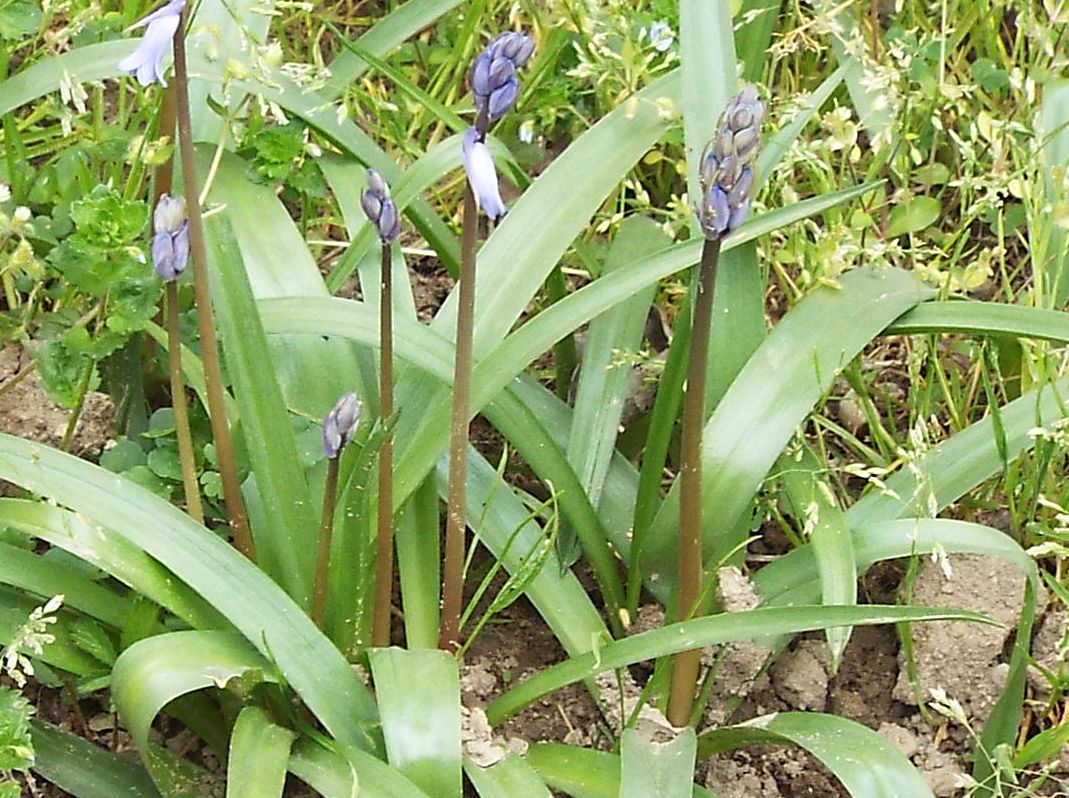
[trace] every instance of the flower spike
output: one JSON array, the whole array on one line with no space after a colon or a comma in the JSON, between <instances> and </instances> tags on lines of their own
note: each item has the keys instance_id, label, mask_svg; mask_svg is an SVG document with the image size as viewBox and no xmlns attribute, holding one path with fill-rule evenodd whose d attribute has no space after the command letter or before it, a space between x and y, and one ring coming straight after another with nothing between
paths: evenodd
<instances>
[{"instance_id":1,"label":"flower spike","mask_svg":"<svg viewBox=\"0 0 1069 798\"><path fill-rule=\"evenodd\" d=\"M716 133L707 146L701 161L700 176L702 195L698 213L704 235L709 240L720 239L736 229L742 224L749 209L754 180L753 168L759 149L759 134L764 115L764 108L753 85L747 85L728 105L720 117Z\"/></svg>"},{"instance_id":2,"label":"flower spike","mask_svg":"<svg viewBox=\"0 0 1069 798\"><path fill-rule=\"evenodd\" d=\"M173 197L163 194L159 198L154 214L154 224L155 234L152 245L152 254L154 266L160 277L167 282L176 280L186 268L190 251L189 233L184 201L183 197Z\"/></svg>"},{"instance_id":3,"label":"flower spike","mask_svg":"<svg viewBox=\"0 0 1069 798\"><path fill-rule=\"evenodd\" d=\"M164 87L168 86L164 77L163 59L179 24L181 13L185 5L185 0L170 0L166 5L133 24L129 29L146 27L145 33L137 49L117 64L117 69L135 76L142 87L157 81Z\"/></svg>"},{"instance_id":4,"label":"flower spike","mask_svg":"<svg viewBox=\"0 0 1069 798\"><path fill-rule=\"evenodd\" d=\"M327 458L332 460L337 458L343 449L353 438L361 415L362 405L354 392L349 392L342 395L324 419L322 432L324 452Z\"/></svg>"},{"instance_id":5,"label":"flower spike","mask_svg":"<svg viewBox=\"0 0 1069 798\"><path fill-rule=\"evenodd\" d=\"M367 188L362 192L361 199L362 207L367 217L378 232L381 240L386 243L391 243L396 239L400 231L400 219L396 206L391 198L389 186L379 172L373 169L367 169Z\"/></svg>"},{"instance_id":6,"label":"flower spike","mask_svg":"<svg viewBox=\"0 0 1069 798\"><path fill-rule=\"evenodd\" d=\"M484 119L488 122L500 118L516 103L519 86L517 72L527 61L533 52L534 42L530 37L518 32L507 32L499 35L478 57L472 71L471 81L475 99L475 106L478 119Z\"/></svg>"}]
</instances>

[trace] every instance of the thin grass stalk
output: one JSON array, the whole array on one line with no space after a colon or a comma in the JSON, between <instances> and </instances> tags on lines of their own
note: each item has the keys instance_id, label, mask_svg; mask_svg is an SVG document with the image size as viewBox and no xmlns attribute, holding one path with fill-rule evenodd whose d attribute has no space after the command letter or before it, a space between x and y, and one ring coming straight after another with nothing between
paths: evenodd
<instances>
[{"instance_id":1,"label":"thin grass stalk","mask_svg":"<svg viewBox=\"0 0 1069 798\"><path fill-rule=\"evenodd\" d=\"M181 340L177 280L166 281L166 308L168 339L168 354L173 411L187 512L199 524L205 523L197 478L184 382L181 367Z\"/></svg>"},{"instance_id":2,"label":"thin grass stalk","mask_svg":"<svg viewBox=\"0 0 1069 798\"><path fill-rule=\"evenodd\" d=\"M391 607L393 576L393 437L391 432L387 432L379 454L375 602L373 619L372 642L375 647L389 646L391 637ZM384 240L381 245L380 319L380 422L386 426L393 412L392 258L390 244Z\"/></svg>"},{"instance_id":3,"label":"thin grass stalk","mask_svg":"<svg viewBox=\"0 0 1069 798\"><path fill-rule=\"evenodd\" d=\"M317 547L317 556L315 569L312 620L320 629L324 629L327 598L327 593L330 556L339 471L339 457L328 458L328 468L324 490L323 507Z\"/></svg>"},{"instance_id":4,"label":"thin grass stalk","mask_svg":"<svg viewBox=\"0 0 1069 798\"><path fill-rule=\"evenodd\" d=\"M681 443L680 479L679 566L678 615L681 622L689 619L697 608L702 577L701 504L701 460L709 345L716 272L720 249L720 240L706 240L699 266L684 403ZM672 725L681 727L689 724L697 685L700 662L700 649L677 654L674 660L667 716Z\"/></svg>"},{"instance_id":5,"label":"thin grass stalk","mask_svg":"<svg viewBox=\"0 0 1069 798\"><path fill-rule=\"evenodd\" d=\"M179 25L173 38L177 127L184 188L187 204L191 257L194 273L194 287L211 426L217 456L225 503L236 549L250 559L255 560L254 546L240 491L232 443L227 421L223 394L222 379L208 278L207 259L203 223L198 200L198 191L195 171L188 86L188 72L184 39L189 10L187 6L182 12Z\"/></svg>"},{"instance_id":6,"label":"thin grass stalk","mask_svg":"<svg viewBox=\"0 0 1069 798\"><path fill-rule=\"evenodd\" d=\"M447 498L448 502L443 569L442 610L439 629L439 648L452 652L459 650L460 641L459 621L462 601L467 489L467 450L469 442L470 390L472 363L476 263L475 248L478 219L478 209L470 182L466 182L464 194L461 264L454 372L454 392L451 423Z\"/></svg>"}]
</instances>

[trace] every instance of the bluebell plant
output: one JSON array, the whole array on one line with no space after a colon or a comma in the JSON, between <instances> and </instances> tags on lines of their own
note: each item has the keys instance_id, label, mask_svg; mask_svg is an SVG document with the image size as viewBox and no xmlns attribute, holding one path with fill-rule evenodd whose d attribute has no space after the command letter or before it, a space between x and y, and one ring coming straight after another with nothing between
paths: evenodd
<instances>
[{"instance_id":1,"label":"bluebell plant","mask_svg":"<svg viewBox=\"0 0 1069 798\"><path fill-rule=\"evenodd\" d=\"M379 235L381 245L380 276L380 397L379 418L385 428L393 412L393 355L392 266L391 245L400 233L400 217L385 179L375 169L368 169L366 176L367 185L361 196L362 208ZM393 578L393 529L392 525L393 485L392 481L393 459L393 436L387 432L379 453L375 599L372 630L372 644L380 648L390 643L390 614Z\"/></svg>"},{"instance_id":2,"label":"bluebell plant","mask_svg":"<svg viewBox=\"0 0 1069 798\"><path fill-rule=\"evenodd\" d=\"M764 111L755 86L747 85L727 106L720 116L714 137L707 146L700 165L701 197L696 211L705 242L694 285L696 289L687 376L685 387L680 456L679 586L677 598L677 614L679 621L691 617L698 608L703 569L701 534L701 456L709 343L717 265L722 240L742 224L750 206L754 182L754 167L759 147L759 133ZM679 653L674 661L667 717L675 726L684 726L690 723L700 664L698 650Z\"/></svg>"},{"instance_id":3,"label":"bluebell plant","mask_svg":"<svg viewBox=\"0 0 1069 798\"><path fill-rule=\"evenodd\" d=\"M323 449L328 465L318 542L314 581L312 619L320 628L324 627L334 514L337 492L339 458L346 445L352 441L361 417L362 405L355 392L347 392L340 397L324 418L322 432Z\"/></svg>"},{"instance_id":4,"label":"bluebell plant","mask_svg":"<svg viewBox=\"0 0 1069 798\"><path fill-rule=\"evenodd\" d=\"M189 231L184 199L163 194L159 199L154 214L154 236L151 250L155 270L164 281L169 282L176 280L186 268L189 256Z\"/></svg>"},{"instance_id":5,"label":"bluebell plant","mask_svg":"<svg viewBox=\"0 0 1069 798\"><path fill-rule=\"evenodd\" d=\"M129 30L145 27L145 32L136 50L118 63L117 68L121 71L135 76L139 84L144 87L156 82L166 87L163 63L169 47L181 20L181 15L185 5L185 0L171 0L167 4L130 26Z\"/></svg>"},{"instance_id":6,"label":"bluebell plant","mask_svg":"<svg viewBox=\"0 0 1069 798\"><path fill-rule=\"evenodd\" d=\"M468 429L470 421L470 387L474 318L475 252L479 206L493 221L499 219L506 210L499 193L497 176L485 139L491 121L498 119L514 106L519 92L518 73L532 55L535 42L529 37L519 32L506 32L494 39L475 60L470 77L476 116L473 126L463 137L462 160L468 178L464 194L456 342L454 365L453 401L449 449L448 506L443 566L442 605L439 629L439 647L456 652L460 646L460 617L463 583L464 542L466 522Z\"/></svg>"}]
</instances>

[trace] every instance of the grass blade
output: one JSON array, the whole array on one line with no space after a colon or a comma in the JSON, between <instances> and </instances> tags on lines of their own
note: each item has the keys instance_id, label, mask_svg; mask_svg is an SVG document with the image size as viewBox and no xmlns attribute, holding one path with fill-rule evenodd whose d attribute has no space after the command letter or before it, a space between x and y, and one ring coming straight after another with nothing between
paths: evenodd
<instances>
[{"instance_id":1,"label":"grass blade","mask_svg":"<svg viewBox=\"0 0 1069 798\"><path fill-rule=\"evenodd\" d=\"M464 771L468 779L475 788L481 798L499 798L504 795L513 798L553 798L548 788L528 761L511 753L505 759L489 767L482 767L465 758Z\"/></svg>"},{"instance_id":2,"label":"grass blade","mask_svg":"<svg viewBox=\"0 0 1069 798\"><path fill-rule=\"evenodd\" d=\"M563 791L574 798L619 798L622 780L620 757L609 753L560 744L540 743L532 746L526 758L542 778L554 789ZM714 794L703 788L694 785L691 795L695 798L717 798Z\"/></svg>"},{"instance_id":3,"label":"grass blade","mask_svg":"<svg viewBox=\"0 0 1069 798\"><path fill-rule=\"evenodd\" d=\"M697 618L686 622L673 624L613 642L598 649L547 668L508 691L488 706L487 712L490 722L495 725L539 698L561 687L606 671L688 650L740 640L785 634L792 634L843 625L868 625L933 620L965 620L994 623L984 616L965 611L872 605L856 607L823 607L815 606L766 608Z\"/></svg>"},{"instance_id":4,"label":"grass blade","mask_svg":"<svg viewBox=\"0 0 1069 798\"><path fill-rule=\"evenodd\" d=\"M147 771L137 764L86 741L81 738L54 725L38 720L30 720L31 737L36 756L33 771L77 798L160 798L160 794Z\"/></svg>"}]
</instances>

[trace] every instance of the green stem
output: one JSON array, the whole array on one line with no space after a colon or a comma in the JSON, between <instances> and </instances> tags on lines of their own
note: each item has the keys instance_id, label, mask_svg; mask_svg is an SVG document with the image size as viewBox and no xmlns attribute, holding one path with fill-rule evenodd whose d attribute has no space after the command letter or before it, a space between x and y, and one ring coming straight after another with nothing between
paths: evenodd
<instances>
[{"instance_id":1,"label":"green stem","mask_svg":"<svg viewBox=\"0 0 1069 798\"><path fill-rule=\"evenodd\" d=\"M390 624L393 577L393 485L392 481L393 461L393 433L387 433L379 453L376 570L376 582L372 637L373 646L384 647L389 645L391 634ZM383 241L381 250L380 307L380 421L385 426L393 412L393 348L392 315L392 261L390 244Z\"/></svg>"},{"instance_id":2,"label":"green stem","mask_svg":"<svg viewBox=\"0 0 1069 798\"><path fill-rule=\"evenodd\" d=\"M554 345L555 381L555 393L561 399L567 401L574 373L578 365L578 356L574 336L570 333ZM555 303L569 294L566 280L559 265L551 271L547 285L550 302Z\"/></svg>"},{"instance_id":3,"label":"green stem","mask_svg":"<svg viewBox=\"0 0 1069 798\"><path fill-rule=\"evenodd\" d=\"M181 367L181 346L177 281L173 280L166 282L167 302L168 353L173 411L187 511L190 516L200 524L204 524L204 518L196 472L185 390Z\"/></svg>"},{"instance_id":4,"label":"green stem","mask_svg":"<svg viewBox=\"0 0 1069 798\"><path fill-rule=\"evenodd\" d=\"M84 407L85 398L89 388L93 369L95 364L92 359L88 359L78 384L77 389L76 403L69 416L61 442L60 447L62 451L69 452L80 416Z\"/></svg>"},{"instance_id":5,"label":"green stem","mask_svg":"<svg viewBox=\"0 0 1069 798\"><path fill-rule=\"evenodd\" d=\"M709 344L716 271L721 242L706 240L699 269L684 401L680 464L679 580L677 613L681 621L691 617L698 603L702 576L701 505L701 459ZM700 649L679 653L674 660L667 716L672 724L679 727L689 724L698 678L700 662Z\"/></svg>"},{"instance_id":6,"label":"green stem","mask_svg":"<svg viewBox=\"0 0 1069 798\"><path fill-rule=\"evenodd\" d=\"M178 137L189 229L191 259L193 263L198 328L201 344L210 419L225 502L236 548L249 559L255 560L253 543L241 495L224 401L221 370L210 292L203 222L198 201L198 192L195 171L188 86L188 74L184 39L188 10L183 10L180 23L173 39Z\"/></svg>"},{"instance_id":7,"label":"green stem","mask_svg":"<svg viewBox=\"0 0 1069 798\"><path fill-rule=\"evenodd\" d=\"M339 471L338 457L328 459L328 468L325 486L321 525L319 532L315 575L312 619L320 629L324 628L327 599L327 588L330 560L330 555Z\"/></svg>"},{"instance_id":8,"label":"green stem","mask_svg":"<svg viewBox=\"0 0 1069 798\"><path fill-rule=\"evenodd\" d=\"M470 389L472 362L476 260L475 247L478 212L474 195L470 186L466 181L464 197L461 264L454 373L454 392L449 449L448 502L443 571L442 610L439 629L439 648L453 652L459 650L459 620L462 602L464 545L466 521L467 477L467 453L469 438L470 406Z\"/></svg>"}]
</instances>

